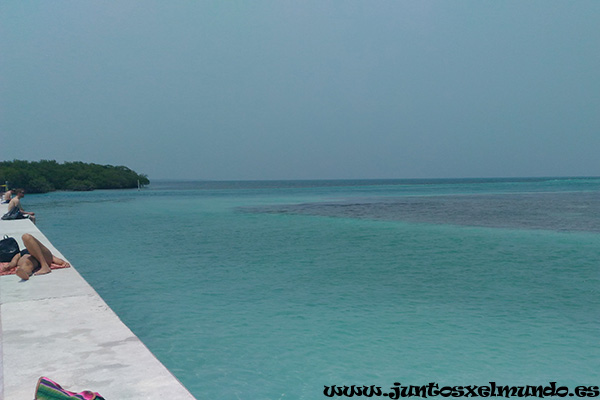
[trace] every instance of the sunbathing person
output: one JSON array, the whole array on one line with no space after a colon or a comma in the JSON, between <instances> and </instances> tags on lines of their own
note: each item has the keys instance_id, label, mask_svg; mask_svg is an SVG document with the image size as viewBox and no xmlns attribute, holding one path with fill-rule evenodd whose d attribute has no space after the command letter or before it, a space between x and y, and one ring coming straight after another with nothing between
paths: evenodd
<instances>
[{"instance_id":1,"label":"sunbathing person","mask_svg":"<svg viewBox=\"0 0 600 400\"><path fill-rule=\"evenodd\" d=\"M50 250L46 247L38 240L30 234L24 234L21 239L26 248L13 257L7 269L17 266L16 275L24 280L28 280L32 274L38 275L51 273L50 265L51 263L64 266L70 266L69 263L53 255Z\"/></svg>"}]
</instances>

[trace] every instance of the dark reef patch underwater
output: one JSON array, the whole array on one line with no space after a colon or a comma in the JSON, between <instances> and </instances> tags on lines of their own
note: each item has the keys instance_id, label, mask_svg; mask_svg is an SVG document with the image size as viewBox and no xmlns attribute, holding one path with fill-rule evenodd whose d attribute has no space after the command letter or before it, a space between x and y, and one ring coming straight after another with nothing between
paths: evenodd
<instances>
[{"instance_id":1,"label":"dark reef patch underwater","mask_svg":"<svg viewBox=\"0 0 600 400\"><path fill-rule=\"evenodd\" d=\"M390 198L368 198L325 202L247 207L239 208L246 212L307 215L409 222L523 229L540 229L560 231L577 231L600 232L600 196L594 192L584 193L560 192L556 193L519 193L422 196L409 196Z\"/></svg>"}]
</instances>

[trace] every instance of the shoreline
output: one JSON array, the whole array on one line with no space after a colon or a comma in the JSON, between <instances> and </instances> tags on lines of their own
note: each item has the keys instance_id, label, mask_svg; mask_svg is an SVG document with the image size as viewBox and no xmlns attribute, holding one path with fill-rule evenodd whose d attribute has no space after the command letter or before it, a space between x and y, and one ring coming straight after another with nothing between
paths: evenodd
<instances>
[{"instance_id":1,"label":"shoreline","mask_svg":"<svg viewBox=\"0 0 600 400\"><path fill-rule=\"evenodd\" d=\"M65 269L53 270L50 274L32 277L26 282L13 275L0 276L0 399L19 400L33 397L38 377L45 376L61 384L65 389L77 392L87 390L98 392L107 399L120 399L124 400L177 398L182 400L195 398L123 322L76 270L75 265ZM36 237L58 257L68 260L31 221L25 219L14 221L0 221L0 236L8 235L14 237L22 250L21 236L26 232ZM7 208L6 204L0 206L0 213L4 214ZM96 261L100 269L102 261Z\"/></svg>"}]
</instances>

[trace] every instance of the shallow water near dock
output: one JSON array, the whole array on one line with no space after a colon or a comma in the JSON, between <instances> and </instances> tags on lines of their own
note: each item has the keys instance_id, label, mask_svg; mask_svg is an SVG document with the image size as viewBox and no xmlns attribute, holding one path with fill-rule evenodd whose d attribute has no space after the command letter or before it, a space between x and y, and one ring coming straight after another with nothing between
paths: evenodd
<instances>
[{"instance_id":1,"label":"shallow water near dock","mask_svg":"<svg viewBox=\"0 0 600 400\"><path fill-rule=\"evenodd\" d=\"M395 383L423 385L433 382L449 386L474 384L543 385L553 380L563 385L596 385L600 368L600 273L600 179L495 179L368 181L154 182L147 189L30 195L23 200L24 208L37 212L38 226L140 339L198 399L322 399L325 385L374 385L388 388Z\"/></svg>"}]
</instances>

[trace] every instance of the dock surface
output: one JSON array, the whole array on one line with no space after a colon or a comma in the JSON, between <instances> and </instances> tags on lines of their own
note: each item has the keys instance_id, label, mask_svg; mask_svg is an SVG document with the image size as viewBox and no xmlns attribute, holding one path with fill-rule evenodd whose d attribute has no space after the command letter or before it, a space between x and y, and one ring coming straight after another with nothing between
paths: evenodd
<instances>
[{"instance_id":1,"label":"dock surface","mask_svg":"<svg viewBox=\"0 0 600 400\"><path fill-rule=\"evenodd\" d=\"M65 389L76 392L87 390L98 392L107 400L174 399L180 400L195 399L188 391L162 364L119 318L76 270L76 265L70 268L54 270L50 274L32 277L26 282L14 275L0 276L0 400L17 400L32 399L38 378L45 376L61 384ZM0 221L0 236L8 235L15 238L23 250L21 235L29 232L51 250L53 254L68 261L68 257L56 248L30 220ZM0 205L0 216L6 212L6 205ZM101 268L99 260L89 260L90 264L96 261Z\"/></svg>"}]
</instances>

